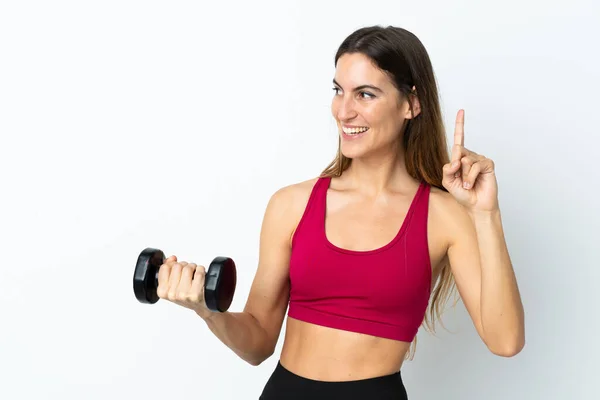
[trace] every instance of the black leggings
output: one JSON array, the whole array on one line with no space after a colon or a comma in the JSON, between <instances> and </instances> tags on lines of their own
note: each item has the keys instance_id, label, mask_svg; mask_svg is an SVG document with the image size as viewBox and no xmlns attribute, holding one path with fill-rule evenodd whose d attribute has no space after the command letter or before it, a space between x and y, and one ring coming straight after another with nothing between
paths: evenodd
<instances>
[{"instance_id":1,"label":"black leggings","mask_svg":"<svg viewBox=\"0 0 600 400\"><path fill-rule=\"evenodd\" d=\"M336 399L353 400L408 400L407 395L400 372L384 376L360 380L332 382L313 380L299 376L286 369L279 362L265 386L259 400L319 400L323 399L332 400Z\"/></svg>"}]
</instances>

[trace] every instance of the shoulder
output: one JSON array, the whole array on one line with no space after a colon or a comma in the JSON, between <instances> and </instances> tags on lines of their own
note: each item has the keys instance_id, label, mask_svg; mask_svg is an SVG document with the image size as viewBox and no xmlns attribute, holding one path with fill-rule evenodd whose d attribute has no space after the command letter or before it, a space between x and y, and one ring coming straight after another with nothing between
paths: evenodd
<instances>
[{"instance_id":1,"label":"shoulder","mask_svg":"<svg viewBox=\"0 0 600 400\"><path fill-rule=\"evenodd\" d=\"M297 182L281 187L274 192L269 199L266 211L267 217L273 220L277 220L280 225L288 232L291 237L303 215L313 189L319 178L313 178Z\"/></svg>"},{"instance_id":2,"label":"shoulder","mask_svg":"<svg viewBox=\"0 0 600 400\"><path fill-rule=\"evenodd\" d=\"M284 207L290 210L299 207L303 208L302 206L306 204L314 187L318 180L318 177L290 184L278 189L272 194L268 205L275 207Z\"/></svg>"},{"instance_id":3,"label":"shoulder","mask_svg":"<svg viewBox=\"0 0 600 400\"><path fill-rule=\"evenodd\" d=\"M451 219L454 214L461 211L462 206L457 202L451 194L446 191L434 186L430 186L430 211L436 216L446 221L443 222L450 222L445 220Z\"/></svg>"},{"instance_id":4,"label":"shoulder","mask_svg":"<svg viewBox=\"0 0 600 400\"><path fill-rule=\"evenodd\" d=\"M459 237L469 232L472 228L472 221L466 209L456 201L454 197L449 193L437 187L431 186L430 193L429 212L432 229L437 233L436 236L443 242L446 249Z\"/></svg>"}]
</instances>

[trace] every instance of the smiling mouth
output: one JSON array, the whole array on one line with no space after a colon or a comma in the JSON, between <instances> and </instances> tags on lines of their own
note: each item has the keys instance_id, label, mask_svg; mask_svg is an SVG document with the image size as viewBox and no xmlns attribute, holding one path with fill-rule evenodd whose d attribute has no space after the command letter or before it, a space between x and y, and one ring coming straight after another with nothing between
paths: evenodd
<instances>
[{"instance_id":1,"label":"smiling mouth","mask_svg":"<svg viewBox=\"0 0 600 400\"><path fill-rule=\"evenodd\" d=\"M360 127L352 128L342 127L342 130L344 134L351 136L359 135L359 134L367 132L370 129L367 127Z\"/></svg>"}]
</instances>

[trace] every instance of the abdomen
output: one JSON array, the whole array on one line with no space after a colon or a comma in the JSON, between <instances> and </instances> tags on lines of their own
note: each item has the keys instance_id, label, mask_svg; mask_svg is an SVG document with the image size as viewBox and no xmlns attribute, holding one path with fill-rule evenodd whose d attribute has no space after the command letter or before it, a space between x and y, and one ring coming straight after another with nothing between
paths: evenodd
<instances>
[{"instance_id":1,"label":"abdomen","mask_svg":"<svg viewBox=\"0 0 600 400\"><path fill-rule=\"evenodd\" d=\"M298 375L311 379L325 381L345 381L370 378L395 373L400 369L406 354L410 347L410 343L382 338L310 324L288 317L281 359L283 366Z\"/></svg>"}]
</instances>

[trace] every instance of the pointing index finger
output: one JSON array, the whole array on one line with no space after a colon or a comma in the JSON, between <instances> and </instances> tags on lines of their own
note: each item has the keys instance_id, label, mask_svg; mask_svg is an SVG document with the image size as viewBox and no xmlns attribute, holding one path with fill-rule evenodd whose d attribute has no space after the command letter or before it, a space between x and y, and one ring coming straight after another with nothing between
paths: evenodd
<instances>
[{"instance_id":1,"label":"pointing index finger","mask_svg":"<svg viewBox=\"0 0 600 400\"><path fill-rule=\"evenodd\" d=\"M452 161L458 161L461 157L464 144L464 110L459 110L456 118L454 136L454 143L452 147Z\"/></svg>"},{"instance_id":2,"label":"pointing index finger","mask_svg":"<svg viewBox=\"0 0 600 400\"><path fill-rule=\"evenodd\" d=\"M456 145L464 146L464 110L460 109L458 112L455 125L454 142L455 146Z\"/></svg>"}]
</instances>

